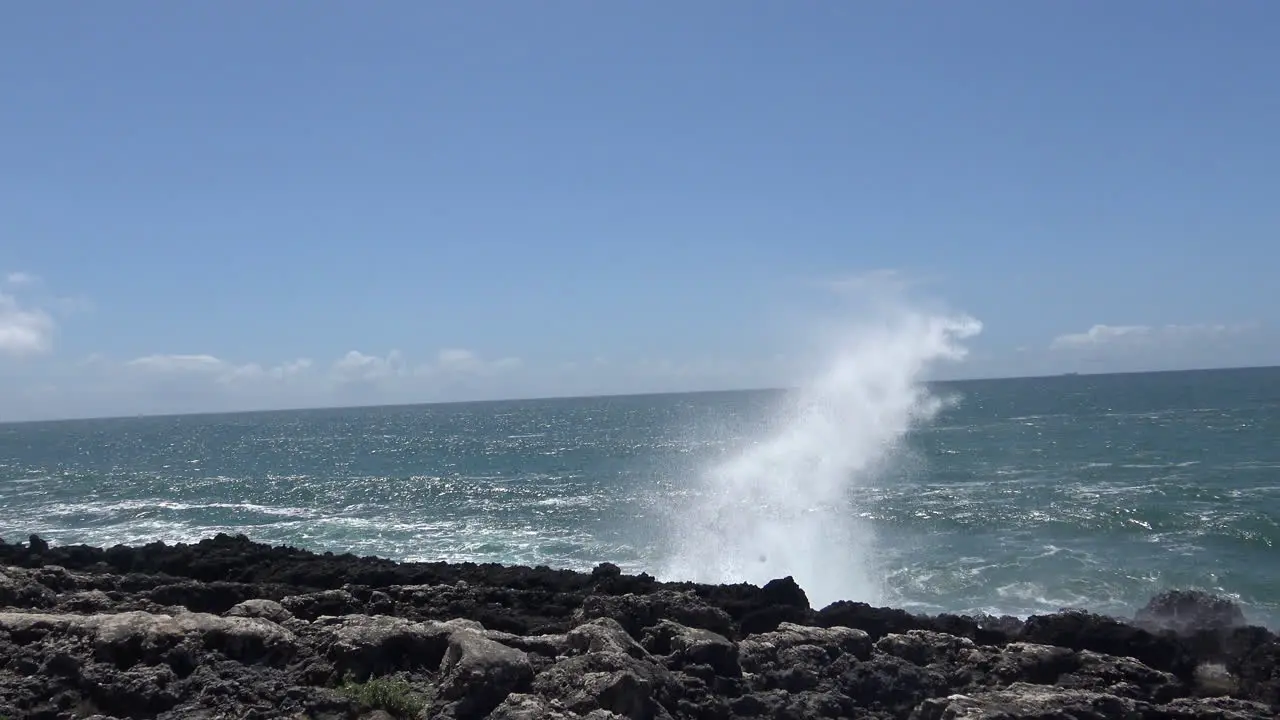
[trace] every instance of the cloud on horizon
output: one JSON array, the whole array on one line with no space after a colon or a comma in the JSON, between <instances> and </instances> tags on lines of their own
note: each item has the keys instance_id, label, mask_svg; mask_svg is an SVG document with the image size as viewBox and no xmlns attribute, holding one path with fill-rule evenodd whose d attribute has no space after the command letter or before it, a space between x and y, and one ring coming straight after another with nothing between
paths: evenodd
<instances>
[{"instance_id":1,"label":"cloud on horizon","mask_svg":"<svg viewBox=\"0 0 1280 720\"><path fill-rule=\"evenodd\" d=\"M1243 333L1258 328L1253 324L1230 325L1222 324L1209 325L1203 324L1182 325L1170 324L1161 326L1143 325L1117 325L1095 324L1088 331L1059 335L1050 342L1050 349L1065 350L1112 347L1121 346L1145 346L1167 344L1173 342L1202 342L1211 341L1228 335Z\"/></svg>"},{"instance_id":2,"label":"cloud on horizon","mask_svg":"<svg viewBox=\"0 0 1280 720\"><path fill-rule=\"evenodd\" d=\"M787 345L785 353L770 354L768 346L732 354L692 354L677 346L655 356L547 358L531 363L515 355L488 356L471 348L445 346L427 355L413 357L396 349L379 354L352 349L327 362L301 356L276 362L230 358L213 352L153 353L118 359L97 352L78 361L55 351L54 337L66 334L58 320L72 312L90 307L87 301L62 308L56 296L40 292L46 281L26 272L0 276L0 421L67 417L250 410L347 405L372 405L533 397L711 390L789 385L811 375L822 364L825 351ZM930 368L935 379L1051 374L1072 370L1103 372L1248 365L1269 357L1280 360L1280 338L1254 324L1096 324L1083 331L1064 333L1045 341L1000 350L975 339L969 359L960 365ZM823 287L843 300L859 293L885 299L920 283L895 270L877 270L832 280ZM899 308L903 303L886 302L883 309Z\"/></svg>"}]
</instances>

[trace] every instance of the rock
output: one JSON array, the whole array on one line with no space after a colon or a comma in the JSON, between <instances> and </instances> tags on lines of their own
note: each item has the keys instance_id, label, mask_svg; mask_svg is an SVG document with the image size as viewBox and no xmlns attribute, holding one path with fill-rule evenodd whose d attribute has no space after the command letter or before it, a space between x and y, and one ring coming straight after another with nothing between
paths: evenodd
<instances>
[{"instance_id":1,"label":"rock","mask_svg":"<svg viewBox=\"0 0 1280 720\"><path fill-rule=\"evenodd\" d=\"M1183 698L1172 701L1168 704L1154 709L1153 716L1173 720L1274 720L1280 713L1275 706L1270 706L1260 703L1230 698L1194 699Z\"/></svg>"},{"instance_id":2,"label":"rock","mask_svg":"<svg viewBox=\"0 0 1280 720\"><path fill-rule=\"evenodd\" d=\"M452 632L440 670L442 675L439 685L439 699L450 703L449 710L452 716L461 720L482 718L504 701L509 694L526 689L533 678L532 666L526 654L491 640L475 629L467 628Z\"/></svg>"},{"instance_id":3,"label":"rock","mask_svg":"<svg viewBox=\"0 0 1280 720\"><path fill-rule=\"evenodd\" d=\"M668 620L663 621L646 631L644 647L648 652L669 656L669 664L674 669L684 669L693 665L703 665L708 667L717 675L728 677L737 677L741 675L738 646L724 637L710 631L697 628L688 628Z\"/></svg>"},{"instance_id":4,"label":"rock","mask_svg":"<svg viewBox=\"0 0 1280 720\"><path fill-rule=\"evenodd\" d=\"M1031 643L1016 642L1006 645L984 661L978 661L985 673L992 681L1003 684L1019 682L1048 685L1054 684L1061 675L1074 671L1079 665L1077 653L1067 648Z\"/></svg>"},{"instance_id":5,"label":"rock","mask_svg":"<svg viewBox=\"0 0 1280 720\"><path fill-rule=\"evenodd\" d=\"M532 688L535 693L570 711L582 714L603 710L629 718L664 718L670 715L661 705L661 698L673 699L680 686L666 669L658 665L653 658L640 659L622 652L600 651L568 658L543 671L534 680Z\"/></svg>"},{"instance_id":6,"label":"rock","mask_svg":"<svg viewBox=\"0 0 1280 720\"><path fill-rule=\"evenodd\" d=\"M1239 685L1238 679L1221 663L1204 663L1196 667L1193 677L1193 689L1198 696L1205 697L1211 697L1226 696L1238 691Z\"/></svg>"},{"instance_id":7,"label":"rock","mask_svg":"<svg viewBox=\"0 0 1280 720\"><path fill-rule=\"evenodd\" d=\"M593 570L591 574L591 579L597 581L621 576L621 570L616 564L605 562L597 565Z\"/></svg>"},{"instance_id":8,"label":"rock","mask_svg":"<svg viewBox=\"0 0 1280 720\"><path fill-rule=\"evenodd\" d=\"M1183 634L1201 631L1223 632L1247 624L1243 612L1237 604L1226 598L1195 590L1169 590L1154 596L1147 605L1136 613L1135 620L1138 625L1151 629L1168 629Z\"/></svg>"},{"instance_id":9,"label":"rock","mask_svg":"<svg viewBox=\"0 0 1280 720\"><path fill-rule=\"evenodd\" d=\"M596 619L578 626L565 635L569 650L580 653L619 652L642 660L648 657L647 651L634 640L616 620L607 617Z\"/></svg>"},{"instance_id":10,"label":"rock","mask_svg":"<svg viewBox=\"0 0 1280 720\"><path fill-rule=\"evenodd\" d=\"M649 595L630 594L619 596L591 595L584 599L581 609L574 616L579 623L597 618L607 617L617 621L633 637L638 638L644 629L655 625L663 619L669 619L688 627L701 628L727 635L735 634L734 622L724 610L710 606L693 592L660 591Z\"/></svg>"},{"instance_id":11,"label":"rock","mask_svg":"<svg viewBox=\"0 0 1280 720\"><path fill-rule=\"evenodd\" d=\"M38 536L38 535L33 534L29 536L28 547L31 554L42 555L48 552L50 548L49 543Z\"/></svg>"},{"instance_id":12,"label":"rock","mask_svg":"<svg viewBox=\"0 0 1280 720\"><path fill-rule=\"evenodd\" d=\"M1111 618L1080 611L1068 611L1051 615L1033 616L1026 621L1020 640L1120 656L1130 656L1153 668L1171 672L1180 677L1190 677L1196 663L1186 647L1174 637L1158 635Z\"/></svg>"},{"instance_id":13,"label":"rock","mask_svg":"<svg viewBox=\"0 0 1280 720\"><path fill-rule=\"evenodd\" d=\"M489 715L489 720L576 720L582 716L575 713L568 713L557 711L550 703L538 696L524 693L514 693L507 696Z\"/></svg>"},{"instance_id":14,"label":"rock","mask_svg":"<svg viewBox=\"0 0 1280 720\"><path fill-rule=\"evenodd\" d=\"M1006 689L969 695L956 694L943 698L926 700L911 715L911 720L1114 720L1141 718L1143 706L1131 700L1099 693L1019 683Z\"/></svg>"},{"instance_id":15,"label":"rock","mask_svg":"<svg viewBox=\"0 0 1280 720\"><path fill-rule=\"evenodd\" d=\"M1239 625L1234 611L1212 599L1167 596L1139 623L1074 611L1021 619L918 614L841 602L815 613L795 580L784 578L763 586L662 583L603 564L591 573L470 564L403 563L258 545L240 537L221 536L193 545L93 548L53 545L41 552L0 542L0 718L102 716L167 720L301 718L330 720L383 717L603 720L626 718L729 720L736 717L781 720L828 717L1076 720L1097 717L1245 720L1280 717L1280 638L1264 628Z\"/></svg>"},{"instance_id":16,"label":"rock","mask_svg":"<svg viewBox=\"0 0 1280 720\"><path fill-rule=\"evenodd\" d=\"M766 603L797 608L804 610L809 610L810 606L807 595L791 576L770 581L762 589L761 596Z\"/></svg>"},{"instance_id":17,"label":"rock","mask_svg":"<svg viewBox=\"0 0 1280 720\"><path fill-rule=\"evenodd\" d=\"M912 630L905 633L886 635L875 643L875 649L885 654L900 658L919 666L925 666L940 662L956 663L958 659L974 650L976 645L970 639L926 630Z\"/></svg>"},{"instance_id":18,"label":"rock","mask_svg":"<svg viewBox=\"0 0 1280 720\"><path fill-rule=\"evenodd\" d=\"M285 597L280 601L281 605L293 615L308 620L313 620L322 616L336 616L360 614L363 609L358 601L347 590L329 590L320 592Z\"/></svg>"},{"instance_id":19,"label":"rock","mask_svg":"<svg viewBox=\"0 0 1280 720\"><path fill-rule=\"evenodd\" d=\"M810 627L784 623L776 631L750 636L738 644L743 669L752 672L757 672L777 663L783 651L800 646L808 646L819 650L828 659L834 659L844 653L865 659L870 656L871 646L870 636L862 631L843 627L825 628Z\"/></svg>"},{"instance_id":20,"label":"rock","mask_svg":"<svg viewBox=\"0 0 1280 720\"><path fill-rule=\"evenodd\" d=\"M449 629L438 623L417 623L394 617L353 615L333 618L326 617L316 623L316 630L324 636L321 646L337 672L349 675L359 681L378 675L421 667L433 669L438 667L449 645Z\"/></svg>"},{"instance_id":21,"label":"rock","mask_svg":"<svg viewBox=\"0 0 1280 720\"><path fill-rule=\"evenodd\" d=\"M228 617L261 618L276 623L282 623L293 618L292 614L281 604L275 601L264 599L251 599L240 602L223 613Z\"/></svg>"}]
</instances>

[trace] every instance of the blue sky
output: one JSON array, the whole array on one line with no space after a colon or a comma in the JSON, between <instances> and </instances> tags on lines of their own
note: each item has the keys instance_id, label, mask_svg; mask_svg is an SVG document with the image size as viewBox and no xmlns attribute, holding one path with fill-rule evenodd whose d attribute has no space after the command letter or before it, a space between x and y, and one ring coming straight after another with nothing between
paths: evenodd
<instances>
[{"instance_id":1,"label":"blue sky","mask_svg":"<svg viewBox=\"0 0 1280 720\"><path fill-rule=\"evenodd\" d=\"M19 4L6 13L0 40L0 418L715 387L781 383L801 326L848 311L831 289L868 274L910 280L915 293L984 323L960 376L1278 363L1280 188L1279 5L1263 0L1173 4L1149 0L1124 3L586 3L187 3Z\"/></svg>"}]
</instances>

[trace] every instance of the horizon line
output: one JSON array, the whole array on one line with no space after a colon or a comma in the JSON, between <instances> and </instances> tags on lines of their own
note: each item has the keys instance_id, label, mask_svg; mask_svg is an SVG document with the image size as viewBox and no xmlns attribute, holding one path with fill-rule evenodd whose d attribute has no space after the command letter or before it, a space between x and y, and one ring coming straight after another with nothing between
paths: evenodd
<instances>
[{"instance_id":1,"label":"horizon line","mask_svg":"<svg viewBox=\"0 0 1280 720\"><path fill-rule=\"evenodd\" d=\"M694 390L654 391L573 395L522 396L502 398L370 404L297 406L265 409L145 413L126 415L105 415L0 421L0 427L29 424L102 421L113 420L200 417L345 410L368 410L394 408L436 407L462 405L476 405L521 402L543 402L573 400L638 398L689 395L786 392L795 391L797 387L745 387L737 388ZM924 380L924 384L958 384L980 382L1049 379L1073 377L1101 377L1137 375L1217 372L1280 369L1280 365L1246 365L1154 370L1090 372L1085 371L1045 374L956 378L941 380Z\"/></svg>"}]
</instances>

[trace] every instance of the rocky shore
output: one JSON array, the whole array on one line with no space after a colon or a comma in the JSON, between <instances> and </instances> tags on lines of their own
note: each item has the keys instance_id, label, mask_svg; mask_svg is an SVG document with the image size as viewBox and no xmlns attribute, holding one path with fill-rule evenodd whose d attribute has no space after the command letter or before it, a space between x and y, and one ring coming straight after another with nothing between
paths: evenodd
<instances>
[{"instance_id":1,"label":"rocky shore","mask_svg":"<svg viewBox=\"0 0 1280 720\"><path fill-rule=\"evenodd\" d=\"M725 718L1100 719L1104 718L1269 719L1280 717L1280 638L1266 629L1247 626L1238 606L1194 592L1165 592L1128 620L1070 611L1026 619L922 615L846 601L816 610L789 577L763 586L670 584L603 564L591 573L472 564L408 563L272 547L223 535L196 544L101 548L51 546L34 536L26 543L0 543L0 718L491 718L495 720Z\"/></svg>"}]
</instances>

